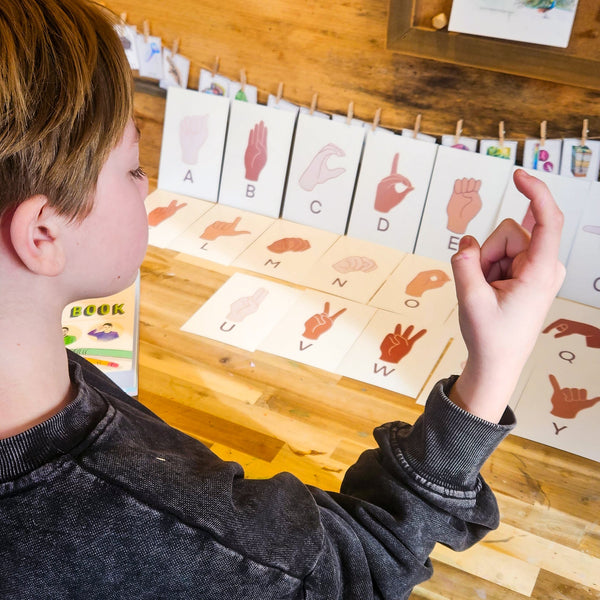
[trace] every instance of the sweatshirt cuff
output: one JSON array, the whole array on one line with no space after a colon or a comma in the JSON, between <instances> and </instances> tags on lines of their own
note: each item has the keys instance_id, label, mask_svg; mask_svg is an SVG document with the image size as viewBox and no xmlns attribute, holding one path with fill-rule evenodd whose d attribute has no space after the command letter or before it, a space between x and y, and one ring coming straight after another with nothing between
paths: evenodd
<instances>
[{"instance_id":1,"label":"sweatshirt cuff","mask_svg":"<svg viewBox=\"0 0 600 600\"><path fill-rule=\"evenodd\" d=\"M499 424L491 423L468 412L456 405L447 396L458 376L453 376L436 384L429 396L423 413L412 427L402 423L393 423L383 427L389 429L391 447L403 469L415 482L445 496L460 498L473 498L481 487L480 470L485 461L514 427L516 422L513 412L508 406Z\"/></svg>"}]
</instances>

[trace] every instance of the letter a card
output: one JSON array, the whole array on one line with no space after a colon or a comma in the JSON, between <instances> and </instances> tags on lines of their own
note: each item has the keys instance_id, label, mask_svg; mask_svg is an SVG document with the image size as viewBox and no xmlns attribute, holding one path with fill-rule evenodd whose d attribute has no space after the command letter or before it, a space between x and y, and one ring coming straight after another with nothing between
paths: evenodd
<instances>
[{"instance_id":1,"label":"letter a card","mask_svg":"<svg viewBox=\"0 0 600 600\"><path fill-rule=\"evenodd\" d=\"M373 132L369 130L360 169L347 235L408 252L413 252L437 150L437 145L379 131Z\"/></svg>"},{"instance_id":2,"label":"letter a card","mask_svg":"<svg viewBox=\"0 0 600 600\"><path fill-rule=\"evenodd\" d=\"M600 311L591 307L557 298L552 306L530 360L530 369L526 370L526 381L520 386L522 390L514 410L517 417L516 435L552 446L600 462L600 446L597 441L600 424L600 380L597 375L600 358Z\"/></svg>"},{"instance_id":3,"label":"letter a card","mask_svg":"<svg viewBox=\"0 0 600 600\"><path fill-rule=\"evenodd\" d=\"M192 90L170 87L167 92L167 97L159 171L158 188L190 196L213 202L217 202L223 154L230 102L228 98L198 92Z\"/></svg>"},{"instance_id":4,"label":"letter a card","mask_svg":"<svg viewBox=\"0 0 600 600\"><path fill-rule=\"evenodd\" d=\"M364 129L341 122L323 120L306 114L299 115L283 210L283 217L288 220L340 234L345 232L365 134Z\"/></svg>"},{"instance_id":5,"label":"letter a card","mask_svg":"<svg viewBox=\"0 0 600 600\"><path fill-rule=\"evenodd\" d=\"M282 111L261 105L233 100L231 110L219 197L219 203L276 218L280 215L286 174L295 122L295 114L288 111Z\"/></svg>"},{"instance_id":6,"label":"letter a card","mask_svg":"<svg viewBox=\"0 0 600 600\"><path fill-rule=\"evenodd\" d=\"M457 249L461 237L466 234L473 235L481 244L492 231L501 201L512 170L512 162L448 147L439 147L415 249L416 254L448 262Z\"/></svg>"}]
</instances>

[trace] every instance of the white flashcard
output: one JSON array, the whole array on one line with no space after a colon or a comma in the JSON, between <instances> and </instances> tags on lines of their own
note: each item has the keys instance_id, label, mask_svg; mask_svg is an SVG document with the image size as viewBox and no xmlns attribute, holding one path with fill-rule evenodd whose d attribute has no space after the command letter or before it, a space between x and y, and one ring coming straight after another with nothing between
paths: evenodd
<instances>
[{"instance_id":1,"label":"white flashcard","mask_svg":"<svg viewBox=\"0 0 600 600\"><path fill-rule=\"evenodd\" d=\"M564 283L559 292L560 297L569 299L600 308L600 183L593 183L585 203L582 217L579 223L569 258L566 265L567 271Z\"/></svg>"},{"instance_id":2,"label":"white flashcard","mask_svg":"<svg viewBox=\"0 0 600 600\"><path fill-rule=\"evenodd\" d=\"M544 323L544 327L530 359L532 366L515 408L518 423L515 434L595 460L600 461L600 447L597 442L598 425L600 421L600 379L596 376L600 357L600 311L584 305L559 299L554 302Z\"/></svg>"},{"instance_id":3,"label":"white flashcard","mask_svg":"<svg viewBox=\"0 0 600 600\"><path fill-rule=\"evenodd\" d=\"M441 146L438 151L415 250L416 254L446 261L458 250L458 243L465 233L474 236L481 244L492 231L498 209L512 170L512 162L476 153L467 152Z\"/></svg>"},{"instance_id":4,"label":"white flashcard","mask_svg":"<svg viewBox=\"0 0 600 600\"><path fill-rule=\"evenodd\" d=\"M442 136L441 145L451 147L457 149L475 152L477 151L478 141L476 138L467 137L463 136L456 137L456 135L446 134Z\"/></svg>"},{"instance_id":5,"label":"white flashcard","mask_svg":"<svg viewBox=\"0 0 600 600\"><path fill-rule=\"evenodd\" d=\"M341 234L345 232L347 220L365 135L364 128L352 127L342 123L313 118L309 115L299 115L298 120L283 209L283 217L288 220Z\"/></svg>"},{"instance_id":6,"label":"white flashcard","mask_svg":"<svg viewBox=\"0 0 600 600\"><path fill-rule=\"evenodd\" d=\"M120 39L131 69L134 70L139 70L139 59L137 45L137 28L133 25L118 24L114 27Z\"/></svg>"},{"instance_id":7,"label":"white flashcard","mask_svg":"<svg viewBox=\"0 0 600 600\"><path fill-rule=\"evenodd\" d=\"M241 82L237 82L231 81L229 84L228 95L231 99L240 101L241 102L247 102L253 104L257 104L257 90L256 86L245 84L243 87Z\"/></svg>"},{"instance_id":8,"label":"white flashcard","mask_svg":"<svg viewBox=\"0 0 600 600\"><path fill-rule=\"evenodd\" d=\"M359 302L367 303L406 254L403 252L347 236L341 236L311 269L309 273L299 283L310 287Z\"/></svg>"},{"instance_id":9,"label":"white flashcard","mask_svg":"<svg viewBox=\"0 0 600 600\"><path fill-rule=\"evenodd\" d=\"M428 321L413 315L400 315L386 311L378 310L354 345L346 355L337 370L340 374L411 397L416 398L447 344L448 339L442 326L434 326Z\"/></svg>"},{"instance_id":10,"label":"white flashcard","mask_svg":"<svg viewBox=\"0 0 600 600\"><path fill-rule=\"evenodd\" d=\"M205 201L195 198L158 189L146 197L145 204L148 216L149 234L149 244L157 247L164 248L180 234L212 207L214 203Z\"/></svg>"},{"instance_id":11,"label":"white flashcard","mask_svg":"<svg viewBox=\"0 0 600 600\"><path fill-rule=\"evenodd\" d=\"M172 51L167 48L163 48L163 77L158 85L164 89L173 86L186 89L188 84L190 65L190 60L180 54L173 55Z\"/></svg>"},{"instance_id":12,"label":"white flashcard","mask_svg":"<svg viewBox=\"0 0 600 600\"><path fill-rule=\"evenodd\" d=\"M220 203L276 218L280 215L287 169L295 122L295 116L290 111L280 111L262 105L233 101L231 107L219 197Z\"/></svg>"},{"instance_id":13,"label":"white flashcard","mask_svg":"<svg viewBox=\"0 0 600 600\"><path fill-rule=\"evenodd\" d=\"M348 235L407 252L413 252L422 215L437 149L436 145L396 135L369 130L367 136L348 227Z\"/></svg>"},{"instance_id":14,"label":"white flashcard","mask_svg":"<svg viewBox=\"0 0 600 600\"><path fill-rule=\"evenodd\" d=\"M158 80L162 79L163 75L162 50L162 42L160 37L154 36L147 36L137 33L137 44L139 71L140 76Z\"/></svg>"},{"instance_id":15,"label":"white flashcard","mask_svg":"<svg viewBox=\"0 0 600 600\"><path fill-rule=\"evenodd\" d=\"M401 129L401 136L429 143L437 143L437 137L418 132L415 139L414 130L405 128Z\"/></svg>"},{"instance_id":16,"label":"white flashcard","mask_svg":"<svg viewBox=\"0 0 600 600\"><path fill-rule=\"evenodd\" d=\"M562 139L545 139L543 146L540 139L527 139L524 144L523 163L524 168L542 172L558 174L560 170L562 147Z\"/></svg>"},{"instance_id":17,"label":"white flashcard","mask_svg":"<svg viewBox=\"0 0 600 600\"><path fill-rule=\"evenodd\" d=\"M267 102L268 107L291 112L298 116L299 111L299 107L292 103L281 98L278 100L276 96L269 94Z\"/></svg>"},{"instance_id":18,"label":"white flashcard","mask_svg":"<svg viewBox=\"0 0 600 600\"><path fill-rule=\"evenodd\" d=\"M183 331L199 335L253 352L275 326L299 296L301 292L291 287L241 273L235 273L226 283L222 285L182 327Z\"/></svg>"},{"instance_id":19,"label":"white flashcard","mask_svg":"<svg viewBox=\"0 0 600 600\"><path fill-rule=\"evenodd\" d=\"M311 116L320 118L328 120L332 118L329 114L325 113L315 110L311 113L311 109L307 107L303 106L301 106L299 110L300 110L300 114L310 114Z\"/></svg>"},{"instance_id":20,"label":"white flashcard","mask_svg":"<svg viewBox=\"0 0 600 600\"><path fill-rule=\"evenodd\" d=\"M267 352L332 372L336 372L336 368L346 353L359 336L374 313L374 309L345 299L310 290L305 290L263 342L259 344L258 349Z\"/></svg>"},{"instance_id":21,"label":"white flashcard","mask_svg":"<svg viewBox=\"0 0 600 600\"><path fill-rule=\"evenodd\" d=\"M244 252L232 263L238 267L284 280L296 283L300 281L326 251L339 238L337 234L287 221L278 219Z\"/></svg>"},{"instance_id":22,"label":"white flashcard","mask_svg":"<svg viewBox=\"0 0 600 600\"><path fill-rule=\"evenodd\" d=\"M580 139L569 138L563 140L560 174L567 177L583 178L594 181L598 180L600 165L600 141L593 141L587 140L583 145Z\"/></svg>"},{"instance_id":23,"label":"white flashcard","mask_svg":"<svg viewBox=\"0 0 600 600\"><path fill-rule=\"evenodd\" d=\"M452 269L449 263L412 254L407 254L371 300L369 304L378 308L402 314L416 315L433 323L441 323L445 321L456 306L457 301Z\"/></svg>"},{"instance_id":24,"label":"white flashcard","mask_svg":"<svg viewBox=\"0 0 600 600\"><path fill-rule=\"evenodd\" d=\"M159 169L158 188L214 202L217 201L226 131L230 104L229 99L208 94L202 94L196 91L170 87L167 91L167 98Z\"/></svg>"},{"instance_id":25,"label":"white flashcard","mask_svg":"<svg viewBox=\"0 0 600 600\"><path fill-rule=\"evenodd\" d=\"M168 245L169 249L205 259L221 264L228 265L259 237L274 222L271 218L219 204L213 204L212 208L205 213Z\"/></svg>"},{"instance_id":26,"label":"white flashcard","mask_svg":"<svg viewBox=\"0 0 600 600\"><path fill-rule=\"evenodd\" d=\"M219 96L228 97L228 93L230 81L229 79L221 75L213 73L205 69L201 69L199 81L198 91L204 94Z\"/></svg>"},{"instance_id":27,"label":"white flashcard","mask_svg":"<svg viewBox=\"0 0 600 600\"><path fill-rule=\"evenodd\" d=\"M564 216L564 223L561 238L559 257L560 261L566 266L576 232L589 193L590 181L576 180L540 171L526 170L529 174L543 181L548 187ZM529 200L517 190L512 176L507 186L496 220L496 225L508 217L513 219L530 231L534 223L532 214L529 210Z\"/></svg>"},{"instance_id":28,"label":"white flashcard","mask_svg":"<svg viewBox=\"0 0 600 600\"><path fill-rule=\"evenodd\" d=\"M486 139L480 141L479 148L479 153L482 154L499 158L509 161L513 165L515 164L517 156L518 141L505 140L501 144L500 140L494 139Z\"/></svg>"},{"instance_id":29,"label":"white flashcard","mask_svg":"<svg viewBox=\"0 0 600 600\"><path fill-rule=\"evenodd\" d=\"M331 120L342 123L348 124L352 126L361 128L369 125L364 121L353 117L350 119L350 123L348 123L348 115L332 114Z\"/></svg>"}]
</instances>

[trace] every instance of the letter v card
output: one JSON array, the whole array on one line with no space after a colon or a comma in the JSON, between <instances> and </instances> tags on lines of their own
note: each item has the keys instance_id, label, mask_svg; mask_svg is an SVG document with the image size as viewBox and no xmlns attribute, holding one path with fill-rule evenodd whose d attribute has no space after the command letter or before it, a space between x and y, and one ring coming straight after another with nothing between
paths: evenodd
<instances>
[{"instance_id":1,"label":"letter v card","mask_svg":"<svg viewBox=\"0 0 600 600\"><path fill-rule=\"evenodd\" d=\"M219 203L276 218L280 215L284 186L296 116L288 111L282 111L265 106L238 101L232 102L219 197Z\"/></svg>"}]
</instances>

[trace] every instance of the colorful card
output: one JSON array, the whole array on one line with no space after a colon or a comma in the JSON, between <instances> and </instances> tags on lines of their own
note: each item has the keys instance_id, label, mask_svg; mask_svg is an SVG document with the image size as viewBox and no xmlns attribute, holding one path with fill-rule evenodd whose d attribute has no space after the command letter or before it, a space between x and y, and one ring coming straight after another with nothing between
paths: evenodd
<instances>
[{"instance_id":1,"label":"colorful card","mask_svg":"<svg viewBox=\"0 0 600 600\"><path fill-rule=\"evenodd\" d=\"M506 140L502 142L496 139L485 139L480 141L479 148L479 154L501 158L509 161L514 165L516 161L517 155L518 142L514 141Z\"/></svg>"},{"instance_id":2,"label":"colorful card","mask_svg":"<svg viewBox=\"0 0 600 600\"><path fill-rule=\"evenodd\" d=\"M145 204L148 215L149 235L149 244L158 247L164 248L208 210L213 207L214 203L158 189L146 197Z\"/></svg>"},{"instance_id":3,"label":"colorful card","mask_svg":"<svg viewBox=\"0 0 600 600\"><path fill-rule=\"evenodd\" d=\"M448 341L442 325L432 326L431 322L413 315L401 315L382 310L378 310L354 345L344 358L337 370L340 374L412 397L416 398L443 351Z\"/></svg>"},{"instance_id":4,"label":"colorful card","mask_svg":"<svg viewBox=\"0 0 600 600\"><path fill-rule=\"evenodd\" d=\"M219 198L219 203L277 218L280 214L286 175L295 122L294 113L273 109L262 105L233 101L231 108Z\"/></svg>"},{"instance_id":5,"label":"colorful card","mask_svg":"<svg viewBox=\"0 0 600 600\"><path fill-rule=\"evenodd\" d=\"M218 195L223 153L230 103L228 98L172 87L168 89L159 169L158 188L210 201L216 202Z\"/></svg>"},{"instance_id":6,"label":"colorful card","mask_svg":"<svg viewBox=\"0 0 600 600\"><path fill-rule=\"evenodd\" d=\"M173 55L172 51L167 48L163 48L163 76L159 84L161 88L167 89L172 86L187 89L190 66L190 60L180 54Z\"/></svg>"},{"instance_id":7,"label":"colorful card","mask_svg":"<svg viewBox=\"0 0 600 600\"><path fill-rule=\"evenodd\" d=\"M564 176L597 181L600 167L600 142L587 140L582 145L582 140L573 138L563 139L562 157L561 160L560 175Z\"/></svg>"},{"instance_id":8,"label":"colorful card","mask_svg":"<svg viewBox=\"0 0 600 600\"><path fill-rule=\"evenodd\" d=\"M299 296L301 292L293 288L264 279L236 272L219 290L205 302L202 306L182 327L183 331L206 337L253 352L261 342L276 325Z\"/></svg>"},{"instance_id":9,"label":"colorful card","mask_svg":"<svg viewBox=\"0 0 600 600\"><path fill-rule=\"evenodd\" d=\"M413 252L438 146L410 138L369 130L367 136L348 228L348 235L407 252Z\"/></svg>"},{"instance_id":10,"label":"colorful card","mask_svg":"<svg viewBox=\"0 0 600 600\"><path fill-rule=\"evenodd\" d=\"M296 283L302 280L313 266L319 259L340 236L333 233L279 219L274 222L247 250L236 259L233 264L238 267Z\"/></svg>"},{"instance_id":11,"label":"colorful card","mask_svg":"<svg viewBox=\"0 0 600 600\"><path fill-rule=\"evenodd\" d=\"M335 373L338 365L346 353L359 336L374 313L374 309L345 299L306 289L289 311L259 346L260 350L281 356Z\"/></svg>"},{"instance_id":12,"label":"colorful card","mask_svg":"<svg viewBox=\"0 0 600 600\"><path fill-rule=\"evenodd\" d=\"M343 123L314 118L309 115L299 115L298 120L283 209L283 217L288 220L340 234L345 233L365 133L364 128L353 127Z\"/></svg>"},{"instance_id":13,"label":"colorful card","mask_svg":"<svg viewBox=\"0 0 600 600\"><path fill-rule=\"evenodd\" d=\"M576 232L589 192L590 182L583 180L576 180L541 171L527 170L529 174L545 182L564 215L564 223L562 232L559 258L566 266ZM531 213L528 209L529 205L529 200L517 190L512 177L510 177L496 220L496 224L507 218L511 218L523 225L530 230L533 225L533 218Z\"/></svg>"},{"instance_id":14,"label":"colorful card","mask_svg":"<svg viewBox=\"0 0 600 600\"><path fill-rule=\"evenodd\" d=\"M259 237L274 222L271 218L219 204L214 205L168 245L169 249L206 259L221 264L228 265Z\"/></svg>"},{"instance_id":15,"label":"colorful card","mask_svg":"<svg viewBox=\"0 0 600 600\"><path fill-rule=\"evenodd\" d=\"M449 263L412 254L408 254L402 261L370 301L369 304L378 308L402 314L416 315L433 323L441 323L446 320L457 304L456 294L452 269Z\"/></svg>"},{"instance_id":16,"label":"colorful card","mask_svg":"<svg viewBox=\"0 0 600 600\"><path fill-rule=\"evenodd\" d=\"M523 167L529 169L542 172L559 174L560 170L562 147L562 139L546 139L542 145L541 140L537 139L527 139L524 146L523 163Z\"/></svg>"},{"instance_id":17,"label":"colorful card","mask_svg":"<svg viewBox=\"0 0 600 600\"><path fill-rule=\"evenodd\" d=\"M456 135L448 134L444 134L442 138L441 144L444 146L448 146L457 149L469 151L473 152L477 151L478 141L476 138L467 137L463 136L456 137Z\"/></svg>"},{"instance_id":18,"label":"colorful card","mask_svg":"<svg viewBox=\"0 0 600 600\"><path fill-rule=\"evenodd\" d=\"M341 236L326 252L311 269L309 273L300 282L304 285L359 302L367 303L393 270L406 255L405 253L369 242L352 238L348 236Z\"/></svg>"},{"instance_id":19,"label":"colorful card","mask_svg":"<svg viewBox=\"0 0 600 600\"><path fill-rule=\"evenodd\" d=\"M228 96L232 99L253 104L257 104L257 98L258 92L256 87L248 84L241 85L243 83L231 81L228 87Z\"/></svg>"},{"instance_id":20,"label":"colorful card","mask_svg":"<svg viewBox=\"0 0 600 600\"><path fill-rule=\"evenodd\" d=\"M115 25L115 30L120 39L131 69L134 70L139 70L139 59L137 47L137 29L134 25L119 24Z\"/></svg>"},{"instance_id":21,"label":"colorful card","mask_svg":"<svg viewBox=\"0 0 600 600\"><path fill-rule=\"evenodd\" d=\"M458 249L458 244L463 234L473 235L481 244L493 229L498 209L512 170L512 162L476 153L467 152L443 146L439 147L416 245L415 253L447 262Z\"/></svg>"},{"instance_id":22,"label":"colorful card","mask_svg":"<svg viewBox=\"0 0 600 600\"><path fill-rule=\"evenodd\" d=\"M154 36L145 36L144 34L138 33L137 35L136 44L138 55L139 72L140 76L158 80L163 79L162 45L162 41L160 37Z\"/></svg>"},{"instance_id":23,"label":"colorful card","mask_svg":"<svg viewBox=\"0 0 600 600\"><path fill-rule=\"evenodd\" d=\"M217 73L213 74L212 72L205 69L201 69L200 73L198 89L200 93L217 96L228 97L230 81L228 78Z\"/></svg>"},{"instance_id":24,"label":"colorful card","mask_svg":"<svg viewBox=\"0 0 600 600\"><path fill-rule=\"evenodd\" d=\"M582 217L578 225L568 262L566 263L567 271L564 283L559 292L558 296L600 308L600 183L593 183L586 201Z\"/></svg>"}]
</instances>

